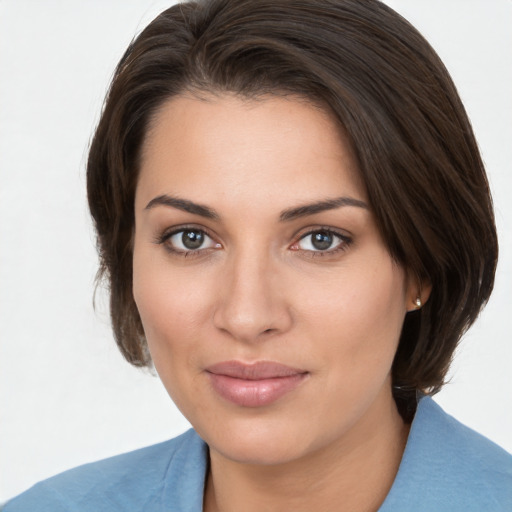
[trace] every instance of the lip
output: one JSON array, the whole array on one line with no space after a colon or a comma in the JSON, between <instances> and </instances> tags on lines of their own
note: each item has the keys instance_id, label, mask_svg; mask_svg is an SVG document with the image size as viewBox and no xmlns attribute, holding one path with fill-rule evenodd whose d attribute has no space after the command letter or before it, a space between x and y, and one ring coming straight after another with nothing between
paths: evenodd
<instances>
[{"instance_id":1,"label":"lip","mask_svg":"<svg viewBox=\"0 0 512 512\"><path fill-rule=\"evenodd\" d=\"M260 407L271 404L292 391L307 377L309 372L275 362L264 361L248 364L237 361L227 361L210 366L206 370L213 388L221 397L239 406L246 407Z\"/></svg>"}]
</instances>

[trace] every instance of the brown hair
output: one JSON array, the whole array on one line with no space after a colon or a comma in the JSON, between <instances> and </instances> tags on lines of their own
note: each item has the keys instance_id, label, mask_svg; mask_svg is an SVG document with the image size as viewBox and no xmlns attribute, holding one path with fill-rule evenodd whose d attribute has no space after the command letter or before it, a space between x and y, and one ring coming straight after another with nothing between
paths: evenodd
<instances>
[{"instance_id":1,"label":"brown hair","mask_svg":"<svg viewBox=\"0 0 512 512\"><path fill-rule=\"evenodd\" d=\"M117 67L90 150L87 171L89 205L96 226L101 265L99 276L108 278L112 321L117 344L128 361L138 367L151 364L143 330L132 294L132 238L134 226L134 196L137 180L139 155L148 123L162 104L171 97L184 92L230 92L250 97L266 94L296 94L326 106L345 129L353 145L375 217L391 255L420 280L427 281L432 285L431 297L421 310L407 314L392 371L395 398L404 414L405 406L414 404L417 391L433 393L441 388L457 343L489 298L493 285L497 256L497 241L491 199L484 169L469 120L447 71L430 45L408 22L390 8L376 0L207 0L180 3L163 12L132 42Z\"/></svg>"}]
</instances>

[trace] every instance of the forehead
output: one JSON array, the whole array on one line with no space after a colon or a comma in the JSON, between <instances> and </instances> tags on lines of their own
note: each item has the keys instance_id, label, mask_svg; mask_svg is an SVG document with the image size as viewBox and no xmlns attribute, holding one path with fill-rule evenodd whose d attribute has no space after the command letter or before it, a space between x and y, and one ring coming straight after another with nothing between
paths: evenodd
<instances>
[{"instance_id":1,"label":"forehead","mask_svg":"<svg viewBox=\"0 0 512 512\"><path fill-rule=\"evenodd\" d=\"M240 204L273 204L283 206L294 197L296 202L305 202L338 195L350 195L364 200L366 196L364 186L360 179L355 156L344 132L328 112L300 98L269 96L256 99L246 99L233 95L199 98L192 96L178 96L166 102L152 119L142 150L140 173L136 200L149 200L159 194L175 194L203 202L238 199Z\"/></svg>"}]
</instances>

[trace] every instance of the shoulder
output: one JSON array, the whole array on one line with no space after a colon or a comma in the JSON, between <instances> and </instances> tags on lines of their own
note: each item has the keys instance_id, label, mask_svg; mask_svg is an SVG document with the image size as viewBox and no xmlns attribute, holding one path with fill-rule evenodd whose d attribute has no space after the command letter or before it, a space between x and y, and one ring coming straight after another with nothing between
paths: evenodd
<instances>
[{"instance_id":1,"label":"shoulder","mask_svg":"<svg viewBox=\"0 0 512 512\"><path fill-rule=\"evenodd\" d=\"M447 414L428 396L421 400L413 423L404 455L394 484L381 510L406 510L404 504L418 512L435 510L439 512L474 511L491 510L495 512L512 510L512 456L500 447Z\"/></svg>"},{"instance_id":2,"label":"shoulder","mask_svg":"<svg viewBox=\"0 0 512 512\"><path fill-rule=\"evenodd\" d=\"M430 464L440 472L445 473L444 477L452 479L459 482L464 478L466 485L470 482L484 484L489 491L493 490L499 494L504 490L512 498L512 456L493 442L464 425L448 414L430 398L422 400L423 405L418 411L420 416L418 428L413 434L412 440L429 460Z\"/></svg>"},{"instance_id":3,"label":"shoulder","mask_svg":"<svg viewBox=\"0 0 512 512\"><path fill-rule=\"evenodd\" d=\"M124 454L74 468L37 484L5 505L3 512L26 512L36 510L40 512L74 512L127 511L158 510L156 503L162 499L162 494L172 479L177 468L187 466L191 475L197 474L199 479L203 477L205 463L204 444L192 429L171 440Z\"/></svg>"}]
</instances>

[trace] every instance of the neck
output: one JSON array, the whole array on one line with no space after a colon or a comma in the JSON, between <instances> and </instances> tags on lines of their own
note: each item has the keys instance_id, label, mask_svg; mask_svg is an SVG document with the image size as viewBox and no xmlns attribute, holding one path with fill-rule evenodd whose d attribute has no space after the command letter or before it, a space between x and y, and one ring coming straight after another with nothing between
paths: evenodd
<instances>
[{"instance_id":1,"label":"neck","mask_svg":"<svg viewBox=\"0 0 512 512\"><path fill-rule=\"evenodd\" d=\"M363 418L348 432L339 439L321 449L295 460L275 465L247 464L227 459L214 450L210 448L210 469L205 489L204 512L231 512L243 510L247 512L270 512L286 510L303 511L320 510L327 512L376 512L384 500L395 478L406 443L409 427L404 424L391 395L389 400L378 399Z\"/></svg>"}]
</instances>

